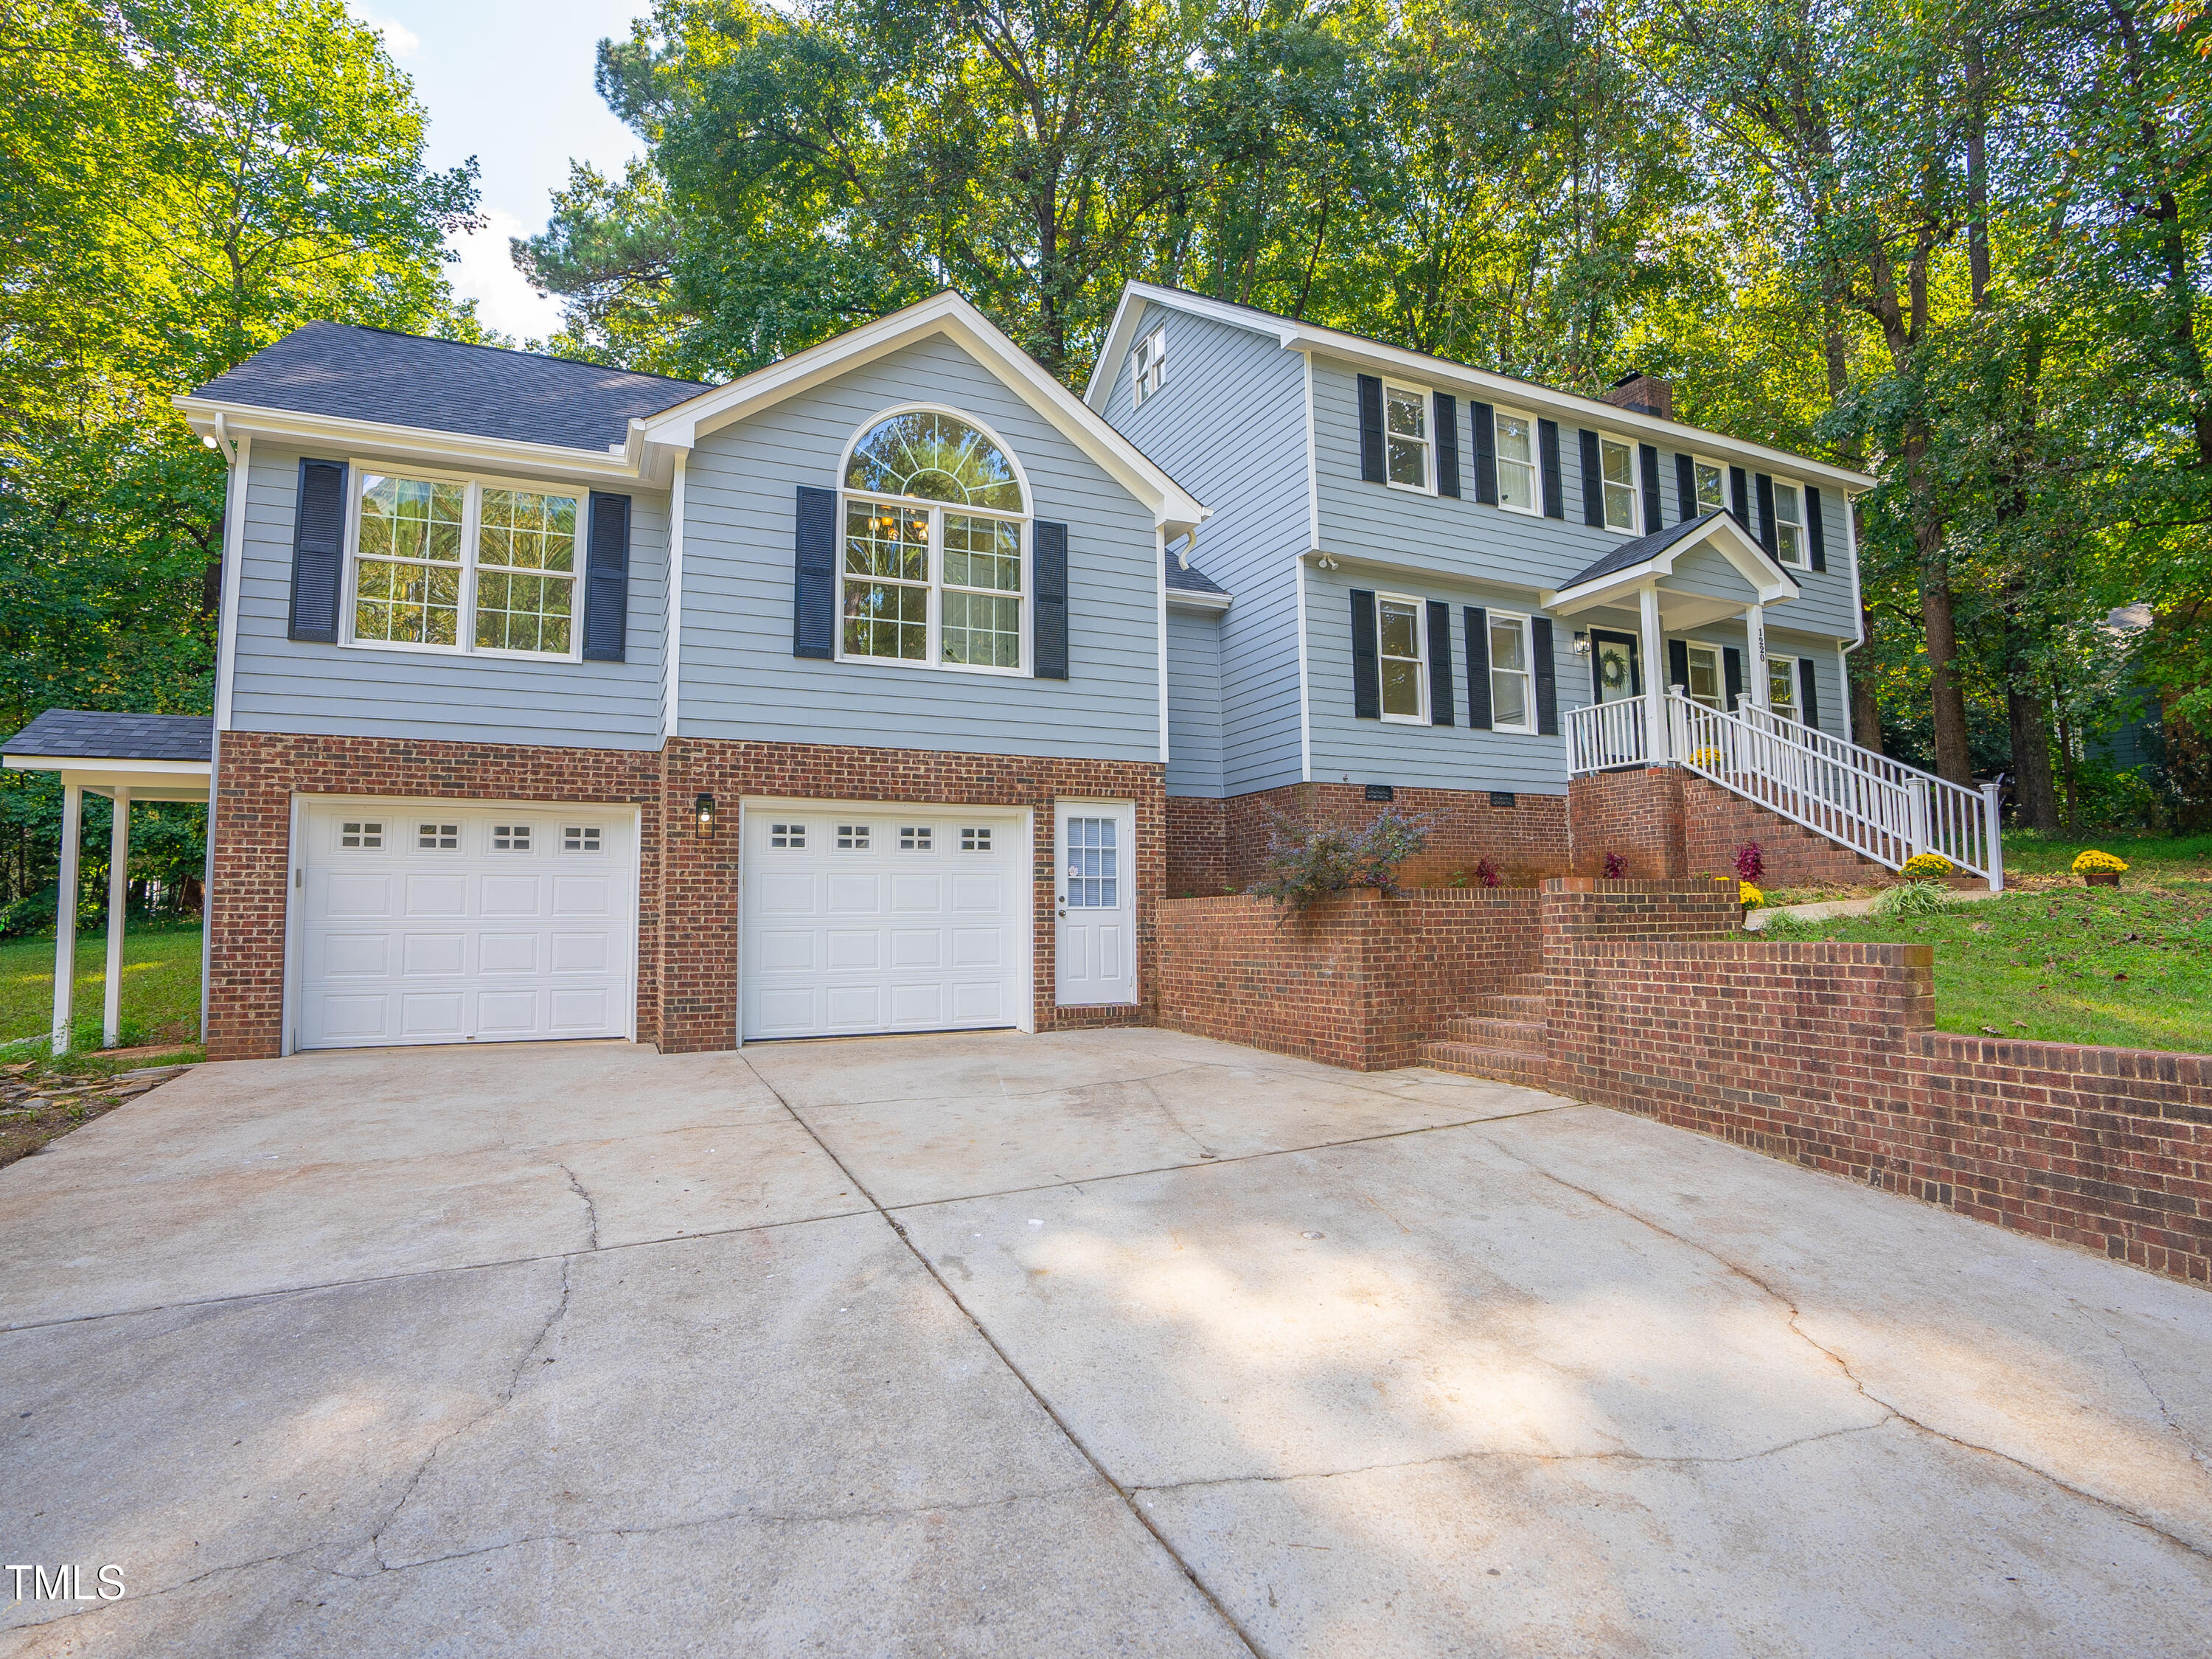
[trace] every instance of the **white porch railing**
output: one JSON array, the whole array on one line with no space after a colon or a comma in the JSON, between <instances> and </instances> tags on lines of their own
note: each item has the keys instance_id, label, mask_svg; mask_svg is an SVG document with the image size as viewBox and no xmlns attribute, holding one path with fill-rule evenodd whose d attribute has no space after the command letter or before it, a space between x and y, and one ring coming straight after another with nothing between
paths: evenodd
<instances>
[{"instance_id":1,"label":"white porch railing","mask_svg":"<svg viewBox=\"0 0 2212 1659\"><path fill-rule=\"evenodd\" d=\"M1671 687L1665 698L1668 729L1655 757L1645 730L1645 699L1627 700L1571 710L1566 727L1571 770L1579 774L1670 759L1724 787L1893 870L1917 853L1933 852L2002 890L2002 854L1996 785L1971 790L1753 705L1726 713L1706 708Z\"/></svg>"},{"instance_id":2,"label":"white porch railing","mask_svg":"<svg viewBox=\"0 0 2212 1659\"><path fill-rule=\"evenodd\" d=\"M1650 758L1644 700L1635 699L1584 706L1566 711L1565 732L1571 773L1577 775L1647 763Z\"/></svg>"}]
</instances>

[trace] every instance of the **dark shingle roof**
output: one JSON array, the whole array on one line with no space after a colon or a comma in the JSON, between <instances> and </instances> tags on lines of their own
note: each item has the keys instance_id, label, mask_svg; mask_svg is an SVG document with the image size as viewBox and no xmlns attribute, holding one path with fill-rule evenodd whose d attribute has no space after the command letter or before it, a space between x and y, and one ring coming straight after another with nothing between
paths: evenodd
<instances>
[{"instance_id":1,"label":"dark shingle roof","mask_svg":"<svg viewBox=\"0 0 2212 1659\"><path fill-rule=\"evenodd\" d=\"M1227 592L1195 568L1182 566L1176 553L1170 550L1165 556L1166 584L1170 591L1227 597Z\"/></svg>"},{"instance_id":2,"label":"dark shingle roof","mask_svg":"<svg viewBox=\"0 0 2212 1659\"><path fill-rule=\"evenodd\" d=\"M1718 509L1621 544L1590 566L1560 585L1560 591L1565 592L1641 565L1672 546L1696 536L1723 514Z\"/></svg>"},{"instance_id":3,"label":"dark shingle roof","mask_svg":"<svg viewBox=\"0 0 2212 1659\"><path fill-rule=\"evenodd\" d=\"M308 323L196 391L195 397L328 416L595 451L624 442L629 420L656 413L708 390L704 385L569 360L325 321Z\"/></svg>"},{"instance_id":4,"label":"dark shingle roof","mask_svg":"<svg viewBox=\"0 0 2212 1659\"><path fill-rule=\"evenodd\" d=\"M212 719L209 716L173 715L53 708L42 714L3 744L6 755L207 762L211 758Z\"/></svg>"}]
</instances>

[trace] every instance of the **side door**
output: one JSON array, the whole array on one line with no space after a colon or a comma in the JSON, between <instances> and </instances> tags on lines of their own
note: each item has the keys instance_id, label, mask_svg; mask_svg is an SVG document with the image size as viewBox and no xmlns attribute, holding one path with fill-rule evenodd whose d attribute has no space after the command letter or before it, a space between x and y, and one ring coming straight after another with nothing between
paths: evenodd
<instances>
[{"instance_id":1,"label":"side door","mask_svg":"<svg viewBox=\"0 0 2212 1659\"><path fill-rule=\"evenodd\" d=\"M1056 1002L1061 1006L1127 1005L1136 1002L1134 811L1129 802L1061 801L1055 807Z\"/></svg>"}]
</instances>

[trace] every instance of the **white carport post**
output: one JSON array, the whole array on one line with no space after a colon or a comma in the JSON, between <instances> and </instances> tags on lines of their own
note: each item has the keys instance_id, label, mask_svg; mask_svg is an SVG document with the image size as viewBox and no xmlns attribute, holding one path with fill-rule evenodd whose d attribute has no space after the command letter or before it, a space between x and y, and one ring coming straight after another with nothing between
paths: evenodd
<instances>
[{"instance_id":1,"label":"white carport post","mask_svg":"<svg viewBox=\"0 0 2212 1659\"><path fill-rule=\"evenodd\" d=\"M1754 603L1747 608L1746 621L1749 661L1747 665L1746 696L1753 707L1765 710L1771 708L1771 690L1767 658L1763 604Z\"/></svg>"},{"instance_id":2,"label":"white carport post","mask_svg":"<svg viewBox=\"0 0 2212 1659\"><path fill-rule=\"evenodd\" d=\"M1666 707L1664 684L1667 665L1656 583L1647 581L1639 592L1647 738L1645 757L1650 763L1664 763L1671 758L1671 745L1666 726Z\"/></svg>"},{"instance_id":3,"label":"white carport post","mask_svg":"<svg viewBox=\"0 0 2212 1659\"><path fill-rule=\"evenodd\" d=\"M68 1053L71 1045L77 889L82 798L81 786L64 773L58 893L54 988L51 1049L55 1056Z\"/></svg>"},{"instance_id":4,"label":"white carport post","mask_svg":"<svg viewBox=\"0 0 2212 1659\"><path fill-rule=\"evenodd\" d=\"M130 838L130 789L118 784L112 790L113 811L111 841L106 971L104 986L103 1047L114 1048L119 1042L121 995L127 902L127 872Z\"/></svg>"}]
</instances>

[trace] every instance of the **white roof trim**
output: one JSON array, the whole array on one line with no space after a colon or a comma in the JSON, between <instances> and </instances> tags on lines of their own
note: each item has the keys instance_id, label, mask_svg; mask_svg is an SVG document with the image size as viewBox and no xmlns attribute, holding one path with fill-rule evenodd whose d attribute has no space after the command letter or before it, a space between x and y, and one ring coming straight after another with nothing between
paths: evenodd
<instances>
[{"instance_id":1,"label":"white roof trim","mask_svg":"<svg viewBox=\"0 0 2212 1659\"><path fill-rule=\"evenodd\" d=\"M1872 489L1875 477L1749 441L1621 408L1611 404L1326 328L1151 283L1132 282L1126 286L1085 398L1092 408L1103 410L1145 303L1151 302L1276 338L1285 349L1318 352L1411 376L1438 388L1487 401L1502 401L1587 425L1601 425L1635 434L1671 450L1719 454L1850 492Z\"/></svg>"},{"instance_id":2,"label":"white roof trim","mask_svg":"<svg viewBox=\"0 0 2212 1659\"><path fill-rule=\"evenodd\" d=\"M911 307L859 327L660 412L643 423L647 441L686 450L715 429L760 412L843 373L923 339L941 335L965 349L1152 513L1155 525L1174 539L1209 517L1210 510L1031 359L967 300L947 289Z\"/></svg>"},{"instance_id":3,"label":"white roof trim","mask_svg":"<svg viewBox=\"0 0 2212 1659\"><path fill-rule=\"evenodd\" d=\"M1231 606L1233 594L1177 589L1170 586L1167 590L1166 601L1170 607L1218 612L1224 612Z\"/></svg>"},{"instance_id":4,"label":"white roof trim","mask_svg":"<svg viewBox=\"0 0 2212 1659\"><path fill-rule=\"evenodd\" d=\"M1769 606L1796 598L1802 591L1796 580L1724 511L1713 516L1702 529L1684 537L1644 559L1589 582L1539 594L1542 609L1564 616L1602 605L1672 574L1676 562L1686 551L1711 544L1752 585L1758 603Z\"/></svg>"}]
</instances>

